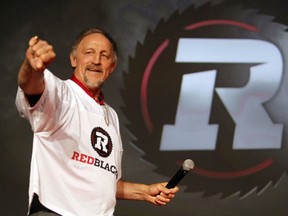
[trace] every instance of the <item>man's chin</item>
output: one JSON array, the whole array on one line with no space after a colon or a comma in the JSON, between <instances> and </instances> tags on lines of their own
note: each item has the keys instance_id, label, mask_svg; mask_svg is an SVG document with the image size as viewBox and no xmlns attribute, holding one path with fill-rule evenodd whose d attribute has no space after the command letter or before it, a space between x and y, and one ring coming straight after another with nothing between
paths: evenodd
<instances>
[{"instance_id":1,"label":"man's chin","mask_svg":"<svg viewBox=\"0 0 288 216\"><path fill-rule=\"evenodd\" d=\"M102 87L104 83L102 81L96 80L94 83L92 80L88 80L90 81L86 82L86 86L90 89L94 91L96 91L102 88Z\"/></svg>"}]
</instances>

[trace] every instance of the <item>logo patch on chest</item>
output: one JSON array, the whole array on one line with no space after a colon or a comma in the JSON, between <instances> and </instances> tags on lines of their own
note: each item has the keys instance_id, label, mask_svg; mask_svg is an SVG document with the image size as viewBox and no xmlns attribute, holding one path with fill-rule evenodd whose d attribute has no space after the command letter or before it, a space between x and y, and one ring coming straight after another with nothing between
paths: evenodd
<instances>
[{"instance_id":1,"label":"logo patch on chest","mask_svg":"<svg viewBox=\"0 0 288 216\"><path fill-rule=\"evenodd\" d=\"M99 127L96 127L92 130L91 135L91 143L94 150L102 157L107 157L111 154L113 147L112 141L109 135L103 128Z\"/></svg>"}]
</instances>

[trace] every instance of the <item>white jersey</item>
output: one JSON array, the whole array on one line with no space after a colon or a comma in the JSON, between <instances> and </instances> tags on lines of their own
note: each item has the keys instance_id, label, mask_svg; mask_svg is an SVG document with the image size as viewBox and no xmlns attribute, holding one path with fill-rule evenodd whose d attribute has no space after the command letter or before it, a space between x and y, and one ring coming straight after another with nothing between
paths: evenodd
<instances>
[{"instance_id":1,"label":"white jersey","mask_svg":"<svg viewBox=\"0 0 288 216\"><path fill-rule=\"evenodd\" d=\"M91 97L76 83L71 80L61 80L55 76L50 71L44 70L45 84L45 89L40 99L35 106L30 107L22 90L18 88L16 100L17 108L21 116L28 119L34 133L30 175L29 196L29 206L31 203L34 193L38 194L40 202L48 208L62 215L69 216L109 216L113 215L116 203L116 183L121 177L121 161L123 151L119 128L118 116L114 110L106 104L101 106Z\"/></svg>"}]
</instances>

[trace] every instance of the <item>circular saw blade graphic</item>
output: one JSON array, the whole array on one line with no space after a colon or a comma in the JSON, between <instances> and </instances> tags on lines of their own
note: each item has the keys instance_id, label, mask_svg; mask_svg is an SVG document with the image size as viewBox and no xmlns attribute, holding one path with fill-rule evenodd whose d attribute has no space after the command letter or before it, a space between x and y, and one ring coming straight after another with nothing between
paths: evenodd
<instances>
[{"instance_id":1,"label":"circular saw blade graphic","mask_svg":"<svg viewBox=\"0 0 288 216\"><path fill-rule=\"evenodd\" d=\"M235 63L203 62L184 63L175 61L179 40L179 38L208 40L212 39L231 40L250 40L265 41L280 50L283 59L288 59L285 49L285 42L288 38L285 25L273 22L273 17L262 14L260 10L244 8L240 5L233 5L225 2L215 5L208 3L199 7L193 5L182 13L175 12L167 21L161 20L154 31L148 31L143 43L137 43L135 57L129 57L129 73L123 73L124 79L124 87L122 94L126 105L122 109L129 122L126 126L133 136L132 144L145 153L142 158L156 166L155 172L165 175L170 176L172 170L177 170L185 158L191 158L195 163L195 170L180 183L187 186L186 192L203 192L204 197L222 193L222 197L226 197L238 192L242 197L252 191L261 192L270 184L275 185L287 168L287 115L284 111L288 106L287 99L282 100L285 95L285 83L287 79L287 71L284 61L281 73L281 81L270 99L261 105L273 124L282 125L281 146L273 149L260 147L253 149L245 148L241 149L233 147L235 132L237 125L231 113L215 89L220 88L244 88L251 78L251 68L261 64L256 62ZM214 125L218 128L213 149L182 148L177 149L177 145L181 146L190 145L196 140L181 137L188 133L185 127L179 129L179 136L174 136L175 146L173 150L160 150L164 125L175 125L184 74L200 75L206 71L215 71L215 83L212 89L210 110L203 115L209 116L207 125ZM194 99L202 90L196 90ZM197 127L197 122L193 122L194 126ZM232 53L238 50L231 50Z\"/></svg>"}]
</instances>

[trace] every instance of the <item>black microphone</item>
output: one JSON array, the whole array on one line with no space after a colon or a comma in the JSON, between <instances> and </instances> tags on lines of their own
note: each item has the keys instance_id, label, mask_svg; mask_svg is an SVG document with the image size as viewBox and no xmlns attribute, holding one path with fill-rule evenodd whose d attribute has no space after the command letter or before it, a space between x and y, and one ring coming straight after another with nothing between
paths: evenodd
<instances>
[{"instance_id":1,"label":"black microphone","mask_svg":"<svg viewBox=\"0 0 288 216\"><path fill-rule=\"evenodd\" d=\"M183 163L182 167L177 171L177 172L171 179L165 187L171 189L169 188L174 188L183 178L186 174L194 168L194 162L190 159L186 159Z\"/></svg>"}]
</instances>

